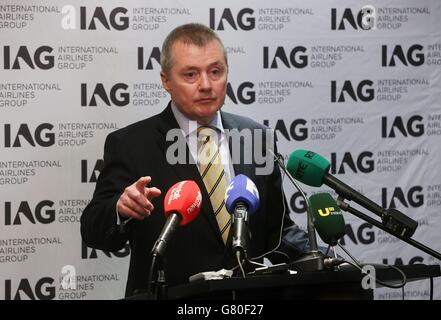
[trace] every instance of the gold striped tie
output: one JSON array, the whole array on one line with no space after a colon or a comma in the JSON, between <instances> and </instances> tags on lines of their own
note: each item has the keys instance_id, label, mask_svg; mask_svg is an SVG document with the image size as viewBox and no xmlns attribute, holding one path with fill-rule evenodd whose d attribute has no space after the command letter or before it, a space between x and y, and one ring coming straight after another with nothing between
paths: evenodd
<instances>
[{"instance_id":1,"label":"gold striped tie","mask_svg":"<svg viewBox=\"0 0 441 320\"><path fill-rule=\"evenodd\" d=\"M225 194L227 187L227 183L224 169L219 152L219 149L216 143L217 137L215 130L213 128L201 126L198 130L198 137L199 147L198 152L199 170L209 196L224 243L226 243L231 223L230 216L225 207Z\"/></svg>"}]
</instances>

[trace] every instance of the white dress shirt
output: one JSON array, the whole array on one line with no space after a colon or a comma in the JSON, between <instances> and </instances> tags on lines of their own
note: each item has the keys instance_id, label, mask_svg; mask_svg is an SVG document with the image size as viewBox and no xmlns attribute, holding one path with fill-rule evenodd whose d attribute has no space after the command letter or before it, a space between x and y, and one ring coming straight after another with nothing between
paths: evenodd
<instances>
[{"instance_id":1,"label":"white dress shirt","mask_svg":"<svg viewBox=\"0 0 441 320\"><path fill-rule=\"evenodd\" d=\"M207 125L215 129L218 138L216 142L219 149L221 160L224 166L225 175L227 184L234 178L234 170L231 158L228 141L222 124L221 115L218 110L212 121ZM172 111L187 141L187 144L194 161L199 166L197 159L197 129L202 125L187 118L176 106L172 101L171 105Z\"/></svg>"}]
</instances>

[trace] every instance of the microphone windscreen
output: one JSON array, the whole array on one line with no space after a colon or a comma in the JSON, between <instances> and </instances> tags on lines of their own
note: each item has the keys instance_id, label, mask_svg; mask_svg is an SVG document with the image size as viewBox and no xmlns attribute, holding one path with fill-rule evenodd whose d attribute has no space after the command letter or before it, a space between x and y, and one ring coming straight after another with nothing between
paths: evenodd
<instances>
[{"instance_id":1,"label":"microphone windscreen","mask_svg":"<svg viewBox=\"0 0 441 320\"><path fill-rule=\"evenodd\" d=\"M168 191L165 196L164 201L164 213L167 218L170 214L174 213L178 214L181 218L180 223L181 226L189 223L195 219L199 213L201 208L202 202L202 197L200 189L197 184L197 183L191 180L186 180L177 183L172 186Z\"/></svg>"},{"instance_id":2,"label":"microphone windscreen","mask_svg":"<svg viewBox=\"0 0 441 320\"><path fill-rule=\"evenodd\" d=\"M323 179L324 175L329 171L330 165L329 161L317 154L311 151L305 150L296 150L292 152L288 160L287 167L288 172L296 179L305 184L310 186L319 187L323 184Z\"/></svg>"},{"instance_id":3,"label":"microphone windscreen","mask_svg":"<svg viewBox=\"0 0 441 320\"><path fill-rule=\"evenodd\" d=\"M332 246L336 245L338 240L345 235L345 222L341 211L336 202L329 193L318 193L313 195L309 198L314 225L321 239L326 243Z\"/></svg>"},{"instance_id":4,"label":"microphone windscreen","mask_svg":"<svg viewBox=\"0 0 441 320\"><path fill-rule=\"evenodd\" d=\"M227 210L230 214L234 214L235 207L238 202L243 202L247 206L247 210L248 214L252 214L257 211L260 203L259 197L259 193L256 186L253 181L246 176L242 174L235 176L230 183L226 191L225 201Z\"/></svg>"}]
</instances>

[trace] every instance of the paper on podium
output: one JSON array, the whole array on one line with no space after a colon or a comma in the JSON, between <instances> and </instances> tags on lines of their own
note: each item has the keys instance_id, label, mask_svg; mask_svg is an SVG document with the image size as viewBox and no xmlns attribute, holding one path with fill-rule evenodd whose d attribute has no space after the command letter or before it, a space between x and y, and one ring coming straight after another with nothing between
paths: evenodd
<instances>
[{"instance_id":1,"label":"paper on podium","mask_svg":"<svg viewBox=\"0 0 441 320\"><path fill-rule=\"evenodd\" d=\"M233 274L233 270L220 269L222 270L216 271L211 271L203 272L190 276L189 279L190 282L208 280L220 280L226 278L231 278Z\"/></svg>"}]
</instances>

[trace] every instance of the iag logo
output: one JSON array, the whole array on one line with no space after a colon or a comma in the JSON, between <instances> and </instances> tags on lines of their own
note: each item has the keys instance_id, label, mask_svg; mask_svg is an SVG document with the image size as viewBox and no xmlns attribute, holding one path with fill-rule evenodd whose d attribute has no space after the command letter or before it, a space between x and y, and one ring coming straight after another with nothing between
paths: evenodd
<instances>
[{"instance_id":1,"label":"iag logo","mask_svg":"<svg viewBox=\"0 0 441 320\"><path fill-rule=\"evenodd\" d=\"M400 134L400 137L419 137L423 136L425 132L423 120L423 117L419 115L415 115L410 117L407 121L403 120L403 117L399 116L394 117L392 121L388 122L388 117L386 116L381 117L381 138L396 138L398 133Z\"/></svg>"},{"instance_id":2,"label":"iag logo","mask_svg":"<svg viewBox=\"0 0 441 320\"><path fill-rule=\"evenodd\" d=\"M373 87L373 81L367 79L360 81L355 87L350 80L345 80L339 92L337 89L337 81L331 81L331 103L340 102L346 102L345 93L355 102L361 101L362 102L367 102L372 101L375 97L375 91Z\"/></svg>"},{"instance_id":3,"label":"iag logo","mask_svg":"<svg viewBox=\"0 0 441 320\"><path fill-rule=\"evenodd\" d=\"M54 279L50 277L44 277L37 280L34 285L30 280L25 278L21 279L8 279L4 280L5 290L5 300L20 300L24 299L37 300L35 299L44 300L51 300L55 298L56 293L56 289L54 285Z\"/></svg>"},{"instance_id":4,"label":"iag logo","mask_svg":"<svg viewBox=\"0 0 441 320\"><path fill-rule=\"evenodd\" d=\"M337 153L331 153L331 166L330 170L332 174L345 174L348 167L352 172L357 173L359 172L364 173L369 173L375 171L375 162L373 158L373 153L369 151L361 151L358 155L354 155L350 152L345 152L340 158Z\"/></svg>"},{"instance_id":5,"label":"iag logo","mask_svg":"<svg viewBox=\"0 0 441 320\"><path fill-rule=\"evenodd\" d=\"M290 207L293 213L301 214L306 213L307 209L307 205L305 200L300 192L296 192L291 196L290 201Z\"/></svg>"},{"instance_id":6,"label":"iag logo","mask_svg":"<svg viewBox=\"0 0 441 320\"><path fill-rule=\"evenodd\" d=\"M391 263L389 262L389 258L383 258L382 263L386 265L392 265L399 266L408 265L419 264L424 263L424 258L420 256L415 256L411 258L410 258L406 264L403 262L403 258L399 257L396 257L393 263Z\"/></svg>"},{"instance_id":7,"label":"iag logo","mask_svg":"<svg viewBox=\"0 0 441 320\"><path fill-rule=\"evenodd\" d=\"M350 8L344 8L342 14L340 15L336 8L331 8L331 30L346 30L346 28L349 24L354 30L368 30L375 29L375 17L376 19L375 7L368 5L363 7L359 12L358 10L356 17L355 16Z\"/></svg>"},{"instance_id":8,"label":"iag logo","mask_svg":"<svg viewBox=\"0 0 441 320\"><path fill-rule=\"evenodd\" d=\"M148 50L145 52L150 52L148 56L146 56L144 52L145 48L143 47L138 47L137 54L138 52L138 70L152 70L154 69L153 64L153 60L156 60L156 67L160 67L161 52L159 47L154 47L150 49L152 50ZM146 63L145 59L147 59Z\"/></svg>"},{"instance_id":9,"label":"iag logo","mask_svg":"<svg viewBox=\"0 0 441 320\"><path fill-rule=\"evenodd\" d=\"M96 8L81 6L79 13L79 18L80 30L97 30L97 25L99 29L123 31L129 28L129 18L127 15L127 9L123 7L118 7L111 9L106 8L106 13L102 7L96 7ZM77 9L71 5L66 5L62 7L62 15L63 15L61 23L62 28L66 30L77 30L78 14Z\"/></svg>"},{"instance_id":10,"label":"iag logo","mask_svg":"<svg viewBox=\"0 0 441 320\"><path fill-rule=\"evenodd\" d=\"M296 141L303 141L308 138L308 134L307 121L301 118L295 120L290 123L286 124L284 119L278 119L275 124L269 120L264 120L263 123L266 126L274 129L278 137L282 136L284 138L289 141L292 139Z\"/></svg>"},{"instance_id":11,"label":"iag logo","mask_svg":"<svg viewBox=\"0 0 441 320\"><path fill-rule=\"evenodd\" d=\"M256 98L256 93L253 89L255 85L251 82L246 81L240 84L237 88L237 90L234 90L230 82L227 85L227 87L226 94L234 104L242 103L240 104L248 105L255 102Z\"/></svg>"},{"instance_id":12,"label":"iag logo","mask_svg":"<svg viewBox=\"0 0 441 320\"><path fill-rule=\"evenodd\" d=\"M124 248L122 250L113 252L97 250L96 249L88 248L84 242L82 242L81 249L81 258L84 259L97 259L98 257L97 251L98 252L102 252L104 256L106 256L109 258L115 257L118 258L122 258L126 257L130 255L130 248L129 244L126 244Z\"/></svg>"},{"instance_id":13,"label":"iag logo","mask_svg":"<svg viewBox=\"0 0 441 320\"><path fill-rule=\"evenodd\" d=\"M8 201L4 203L4 225L7 226L16 225L20 225L24 224L23 218L27 219L27 223L36 224L49 224L54 222L56 213L54 207L54 202L49 200L42 200L35 205L31 207L28 201L22 201L16 206L12 203Z\"/></svg>"},{"instance_id":14,"label":"iag logo","mask_svg":"<svg viewBox=\"0 0 441 320\"><path fill-rule=\"evenodd\" d=\"M3 131L3 139L5 148L18 148L22 147L25 143L33 147L49 147L55 145L55 134L56 133L52 132L54 125L47 123L43 123L38 125L31 129L27 123L21 123L18 128L15 127L11 124L4 124Z\"/></svg>"},{"instance_id":15,"label":"iag logo","mask_svg":"<svg viewBox=\"0 0 441 320\"><path fill-rule=\"evenodd\" d=\"M303 46L297 46L293 48L286 51L284 47L278 46L272 54L272 48L265 46L263 49L263 69L278 69L279 67L278 61L280 61L285 67L290 68L299 68L297 69L305 68L308 64L308 55L306 54L307 48Z\"/></svg>"},{"instance_id":16,"label":"iag logo","mask_svg":"<svg viewBox=\"0 0 441 320\"><path fill-rule=\"evenodd\" d=\"M124 83L118 83L110 87L110 89L106 89L102 83L98 83L90 89L90 84L88 90L88 84L84 83L81 83L81 106L85 106L94 107L98 106L96 97L99 97L101 102L108 106L116 106L120 107L127 106L130 102L130 95L128 91L128 85Z\"/></svg>"},{"instance_id":17,"label":"iag logo","mask_svg":"<svg viewBox=\"0 0 441 320\"><path fill-rule=\"evenodd\" d=\"M98 159L93 165L93 167L91 166L89 161L84 159L82 160L81 161L81 183L96 183L99 175L103 167L104 163L103 159Z\"/></svg>"},{"instance_id":18,"label":"iag logo","mask_svg":"<svg viewBox=\"0 0 441 320\"><path fill-rule=\"evenodd\" d=\"M346 224L345 229L345 237L341 238L339 243L342 245L346 245L346 236L350 240L356 245L360 244L367 245L371 244L375 242L375 232L371 229L374 229L372 225L368 223L362 223L355 231L351 224Z\"/></svg>"},{"instance_id":19,"label":"iag logo","mask_svg":"<svg viewBox=\"0 0 441 320\"><path fill-rule=\"evenodd\" d=\"M401 45L396 45L391 49L386 45L382 45L382 57L381 59L382 67L393 67L397 66L396 59L401 62L402 65L407 66L420 66L424 64L425 60L425 54L421 51L425 48L422 45L418 44L411 45L406 51Z\"/></svg>"},{"instance_id":20,"label":"iag logo","mask_svg":"<svg viewBox=\"0 0 441 320\"><path fill-rule=\"evenodd\" d=\"M392 191L387 188L382 188L381 192L382 206L385 208L397 208L397 204L401 204L403 206L407 208L411 207L416 208L424 206L424 201L423 186L412 186L406 191L399 187L395 187Z\"/></svg>"},{"instance_id":21,"label":"iag logo","mask_svg":"<svg viewBox=\"0 0 441 320\"><path fill-rule=\"evenodd\" d=\"M244 8L238 11L236 15L233 14L230 8L224 8L217 21L216 11L217 9L213 8L209 8L209 25L211 29L221 31L225 30L225 26L224 23L229 25L232 29L236 30L240 29L244 31L249 31L255 29L255 17L253 16L254 10L250 8Z\"/></svg>"},{"instance_id":22,"label":"iag logo","mask_svg":"<svg viewBox=\"0 0 441 320\"><path fill-rule=\"evenodd\" d=\"M55 60L54 55L52 55L53 48L49 46L44 45L38 47L34 49L30 49L26 46L22 45L17 48L9 46L3 46L3 70L21 70L25 65L31 69L35 69L48 70L54 67Z\"/></svg>"}]
</instances>

